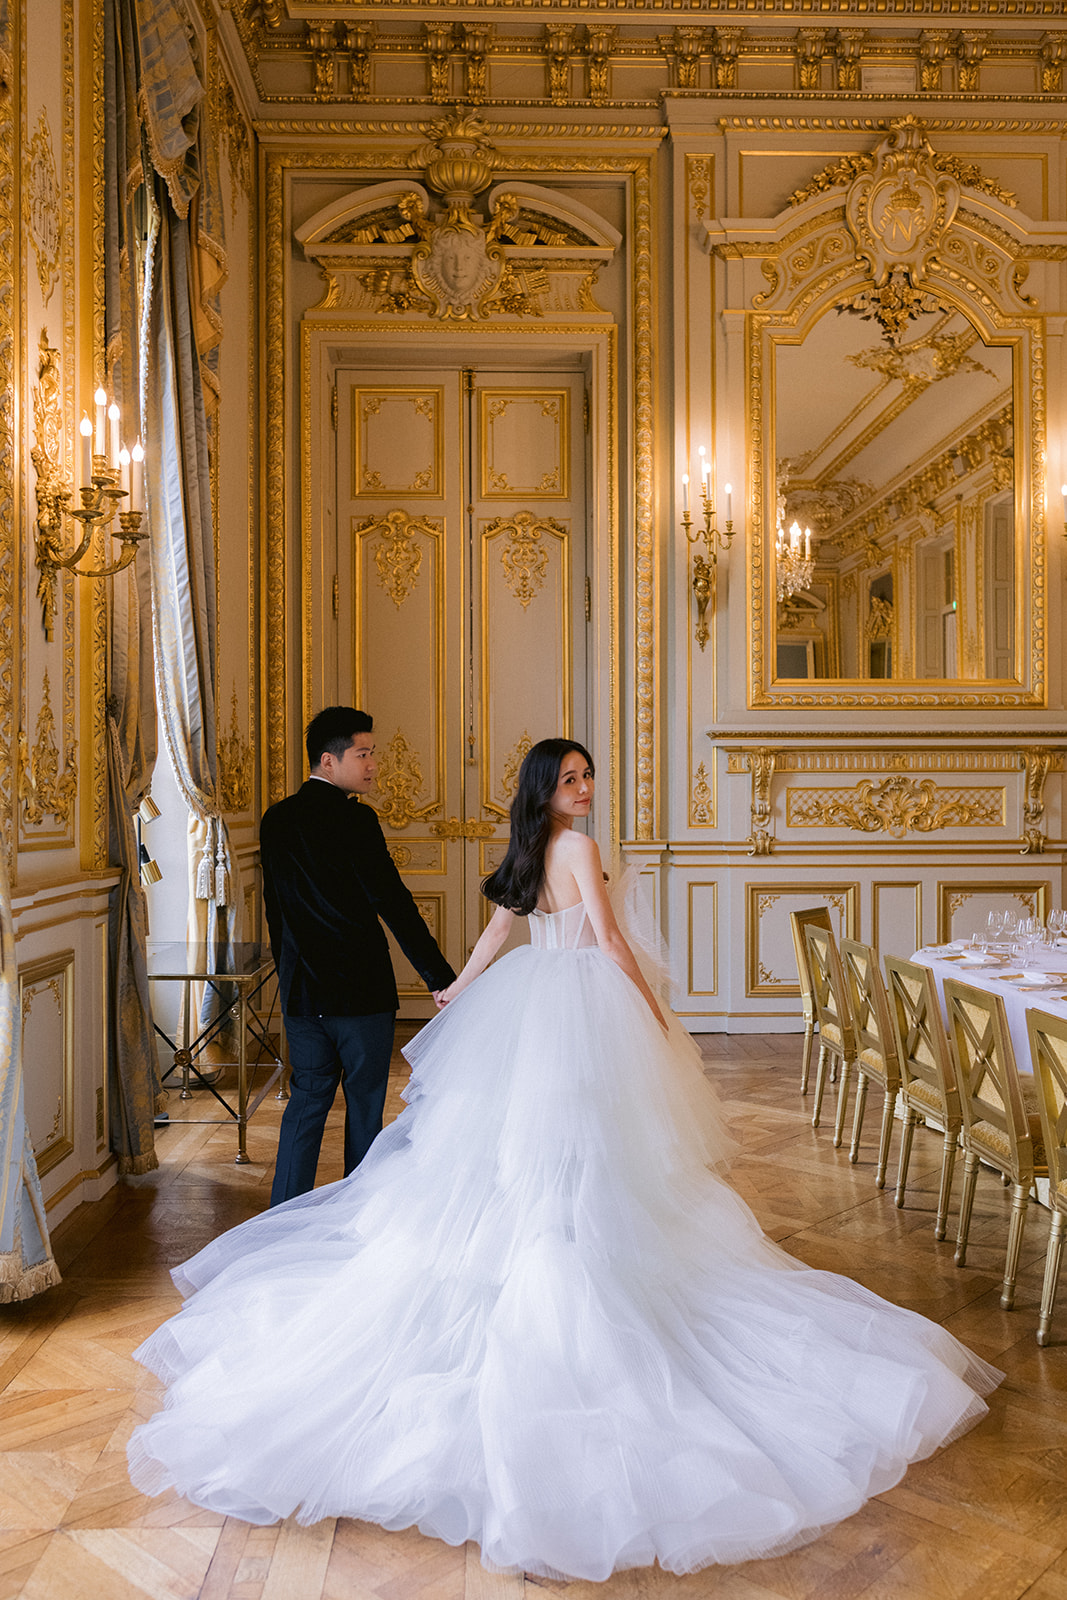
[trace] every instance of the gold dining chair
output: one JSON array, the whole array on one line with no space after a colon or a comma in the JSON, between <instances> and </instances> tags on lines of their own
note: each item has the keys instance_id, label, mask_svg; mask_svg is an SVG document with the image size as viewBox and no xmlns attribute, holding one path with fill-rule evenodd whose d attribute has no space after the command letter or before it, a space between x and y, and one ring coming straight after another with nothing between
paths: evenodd
<instances>
[{"instance_id":1,"label":"gold dining chair","mask_svg":"<svg viewBox=\"0 0 1067 1600\"><path fill-rule=\"evenodd\" d=\"M852 1068L857 1056L856 1039L846 984L839 954L832 932L809 924L804 931L812 982L813 999L819 1031L819 1050L812 1127L818 1128L827 1074L831 1062L836 1064L838 1071L838 1102L833 1143L835 1148L840 1147Z\"/></svg>"},{"instance_id":2,"label":"gold dining chair","mask_svg":"<svg viewBox=\"0 0 1067 1600\"><path fill-rule=\"evenodd\" d=\"M930 968L890 955L883 960L887 976L890 1017L896 1041L901 1080L900 1097L904 1110L895 1201L898 1208L903 1208L915 1126L931 1117L943 1128L942 1165L935 1223L935 1239L945 1239L953 1176L962 1118L959 1091L934 978Z\"/></svg>"},{"instance_id":3,"label":"gold dining chair","mask_svg":"<svg viewBox=\"0 0 1067 1600\"><path fill-rule=\"evenodd\" d=\"M889 1016L887 997L876 954L869 946L844 937L840 943L840 954L847 987L858 1052L856 1063L858 1075L855 1112L849 1158L853 1164L857 1161L869 1085L872 1080L880 1084L884 1097L876 1176L876 1187L884 1187L895 1109L901 1082L896 1042Z\"/></svg>"},{"instance_id":4,"label":"gold dining chair","mask_svg":"<svg viewBox=\"0 0 1067 1600\"><path fill-rule=\"evenodd\" d=\"M1038 1345L1048 1345L1067 1222L1067 1018L1030 1008L1026 1015L1044 1148L1049 1175L1049 1205L1052 1212L1037 1336Z\"/></svg>"},{"instance_id":5,"label":"gold dining chair","mask_svg":"<svg viewBox=\"0 0 1067 1600\"><path fill-rule=\"evenodd\" d=\"M800 1093L807 1094L816 1020L811 976L804 931L807 926L816 926L832 933L832 925L828 906L818 907L790 912L790 925L797 967L804 1022L804 1041Z\"/></svg>"},{"instance_id":6,"label":"gold dining chair","mask_svg":"<svg viewBox=\"0 0 1067 1600\"><path fill-rule=\"evenodd\" d=\"M1018 1072L1001 997L951 978L943 983L953 1061L959 1085L962 1117L961 1140L965 1162L955 1260L960 1267L965 1264L973 1200L980 1161L998 1171L1013 1188L1007 1251L1000 1304L1007 1311L1014 1305L1015 1285L1030 1193L1035 1177L1048 1175L1039 1117L1032 1085L1026 1100Z\"/></svg>"}]
</instances>

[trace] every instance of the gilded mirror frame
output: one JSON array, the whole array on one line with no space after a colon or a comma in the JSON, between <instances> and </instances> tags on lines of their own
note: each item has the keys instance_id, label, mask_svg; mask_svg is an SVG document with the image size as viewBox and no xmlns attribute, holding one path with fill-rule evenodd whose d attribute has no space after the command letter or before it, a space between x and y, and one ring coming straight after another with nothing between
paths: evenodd
<instances>
[{"instance_id":1,"label":"gilded mirror frame","mask_svg":"<svg viewBox=\"0 0 1067 1600\"><path fill-rule=\"evenodd\" d=\"M754 708L963 707L978 709L1046 705L1045 394L1044 320L1021 293L1019 223L1011 215L1012 198L991 183L975 204L976 173L968 168L962 185L954 158L936 156L911 118L894 128L873 153L841 164L850 181L833 183L837 171L818 175L772 231L748 243L733 240L725 252L757 261L765 289L751 296L745 312L750 529L748 556L749 705ZM987 345L1012 349L1014 527L1015 531L1015 676L1010 679L953 679L777 678L774 526L777 509L775 348L803 341L821 319L862 296L865 305L893 304L903 299L931 296L969 320ZM922 192L928 232L905 251L891 251L873 223L879 182L884 191L907 180L909 193Z\"/></svg>"}]
</instances>

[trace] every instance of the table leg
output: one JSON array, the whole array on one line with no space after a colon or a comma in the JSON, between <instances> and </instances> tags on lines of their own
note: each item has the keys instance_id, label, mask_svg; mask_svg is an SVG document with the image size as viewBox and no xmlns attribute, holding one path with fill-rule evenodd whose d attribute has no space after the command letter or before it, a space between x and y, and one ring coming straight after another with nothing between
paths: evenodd
<instances>
[{"instance_id":1,"label":"table leg","mask_svg":"<svg viewBox=\"0 0 1067 1600\"><path fill-rule=\"evenodd\" d=\"M251 1161L246 1148L248 1088L247 1075L247 997L243 985L238 985L238 1030L239 1034L238 1051L238 1148L235 1164L247 1164Z\"/></svg>"},{"instance_id":2,"label":"table leg","mask_svg":"<svg viewBox=\"0 0 1067 1600\"><path fill-rule=\"evenodd\" d=\"M180 1094L180 1100L188 1100L192 1098L192 1093L190 1088L191 1044L190 1028L191 982L186 979L185 986L183 1013L183 1045L181 1051L176 1053L175 1060L176 1065L180 1065L182 1070L182 1086Z\"/></svg>"}]
</instances>

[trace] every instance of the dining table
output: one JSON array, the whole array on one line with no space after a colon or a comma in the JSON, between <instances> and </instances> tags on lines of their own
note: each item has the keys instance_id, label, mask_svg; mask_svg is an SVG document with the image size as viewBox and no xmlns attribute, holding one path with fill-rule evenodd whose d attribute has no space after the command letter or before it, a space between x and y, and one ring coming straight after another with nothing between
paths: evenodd
<instances>
[{"instance_id":1,"label":"dining table","mask_svg":"<svg viewBox=\"0 0 1067 1600\"><path fill-rule=\"evenodd\" d=\"M976 949L963 941L920 949L913 954L912 961L929 967L934 975L943 1016L947 1019L943 988L945 978L953 978L999 996L1003 1001L1017 1067L1021 1074L1033 1074L1026 1013L1036 1007L1067 1018L1067 939L1051 945L1023 947L1016 945Z\"/></svg>"}]
</instances>

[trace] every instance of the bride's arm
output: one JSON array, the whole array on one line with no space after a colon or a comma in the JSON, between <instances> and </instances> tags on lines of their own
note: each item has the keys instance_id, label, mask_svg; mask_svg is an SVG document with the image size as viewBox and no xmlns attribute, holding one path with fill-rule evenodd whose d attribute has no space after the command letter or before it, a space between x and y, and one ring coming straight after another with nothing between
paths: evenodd
<instances>
[{"instance_id":1,"label":"bride's arm","mask_svg":"<svg viewBox=\"0 0 1067 1600\"><path fill-rule=\"evenodd\" d=\"M619 928L608 897L599 851L595 841L577 832L569 835L567 842L570 866L601 950L613 960L638 989L661 1026L667 1028L666 1020L624 936Z\"/></svg>"},{"instance_id":2,"label":"bride's arm","mask_svg":"<svg viewBox=\"0 0 1067 1600\"><path fill-rule=\"evenodd\" d=\"M510 933L516 914L503 906L497 906L496 910L476 944L469 959L459 975L451 985L436 995L439 1004L444 1005L452 1000L480 975L496 956Z\"/></svg>"}]
</instances>

